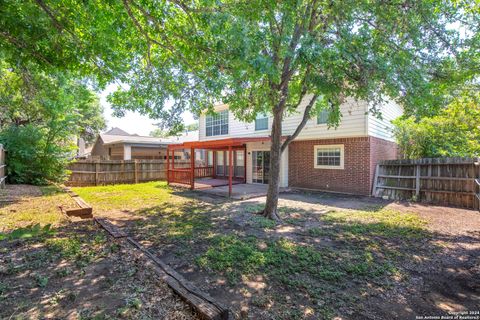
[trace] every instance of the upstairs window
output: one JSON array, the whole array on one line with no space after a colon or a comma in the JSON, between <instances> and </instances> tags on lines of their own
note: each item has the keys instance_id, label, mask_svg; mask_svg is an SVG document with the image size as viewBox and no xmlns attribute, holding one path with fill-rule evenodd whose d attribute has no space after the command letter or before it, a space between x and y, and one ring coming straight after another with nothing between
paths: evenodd
<instances>
[{"instance_id":1,"label":"upstairs window","mask_svg":"<svg viewBox=\"0 0 480 320\"><path fill-rule=\"evenodd\" d=\"M255 120L255 129L256 131L263 130L267 130L268 128L268 116L264 114L259 114Z\"/></svg>"},{"instance_id":2,"label":"upstairs window","mask_svg":"<svg viewBox=\"0 0 480 320\"><path fill-rule=\"evenodd\" d=\"M328 121L329 114L329 110L325 109L321 111L320 111L317 116L317 124L326 124Z\"/></svg>"},{"instance_id":3,"label":"upstairs window","mask_svg":"<svg viewBox=\"0 0 480 320\"><path fill-rule=\"evenodd\" d=\"M316 145L314 148L314 167L321 169L344 169L344 145Z\"/></svg>"},{"instance_id":4,"label":"upstairs window","mask_svg":"<svg viewBox=\"0 0 480 320\"><path fill-rule=\"evenodd\" d=\"M228 134L228 110L224 110L217 113L213 115L207 115L206 118L206 136L211 136L224 135Z\"/></svg>"}]
</instances>

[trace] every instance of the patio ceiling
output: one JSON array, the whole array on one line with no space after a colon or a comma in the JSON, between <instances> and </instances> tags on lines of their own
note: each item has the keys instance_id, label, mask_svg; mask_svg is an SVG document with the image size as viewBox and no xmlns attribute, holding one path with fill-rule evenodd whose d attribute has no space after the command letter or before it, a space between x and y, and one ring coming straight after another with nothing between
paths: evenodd
<instances>
[{"instance_id":1,"label":"patio ceiling","mask_svg":"<svg viewBox=\"0 0 480 320\"><path fill-rule=\"evenodd\" d=\"M252 142L270 141L270 137L245 137L241 138L231 138L215 140L207 141L197 141L187 142L180 144L173 144L167 145L169 149L212 149L220 148L237 147L243 146L245 143Z\"/></svg>"}]
</instances>

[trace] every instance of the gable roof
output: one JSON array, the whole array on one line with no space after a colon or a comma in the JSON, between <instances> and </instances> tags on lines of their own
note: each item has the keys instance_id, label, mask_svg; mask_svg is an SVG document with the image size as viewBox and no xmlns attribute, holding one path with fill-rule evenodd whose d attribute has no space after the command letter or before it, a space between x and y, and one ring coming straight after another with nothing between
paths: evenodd
<instances>
[{"instance_id":1,"label":"gable roof","mask_svg":"<svg viewBox=\"0 0 480 320\"><path fill-rule=\"evenodd\" d=\"M191 141L198 141L199 137L199 131L191 131L185 132L177 136L172 136L163 138L147 136L140 136L136 134L130 134L119 128L115 127L108 131L99 135L99 139L100 138L104 145L117 144L143 144L165 146L169 144L174 144L186 142Z\"/></svg>"},{"instance_id":2,"label":"gable roof","mask_svg":"<svg viewBox=\"0 0 480 320\"><path fill-rule=\"evenodd\" d=\"M123 130L117 127L114 127L108 131L103 134L108 135L115 135L126 136L130 136L130 134Z\"/></svg>"},{"instance_id":3,"label":"gable roof","mask_svg":"<svg viewBox=\"0 0 480 320\"><path fill-rule=\"evenodd\" d=\"M125 136L119 135L103 134L99 134L104 144L105 145L121 143L145 144L156 145L166 145L172 142L167 139L163 139L155 137L151 137L132 135Z\"/></svg>"},{"instance_id":4,"label":"gable roof","mask_svg":"<svg viewBox=\"0 0 480 320\"><path fill-rule=\"evenodd\" d=\"M195 130L193 131L189 131L183 132L180 134L176 136L169 136L164 139L167 139L173 143L181 143L185 142L198 141L199 139L199 130Z\"/></svg>"}]
</instances>

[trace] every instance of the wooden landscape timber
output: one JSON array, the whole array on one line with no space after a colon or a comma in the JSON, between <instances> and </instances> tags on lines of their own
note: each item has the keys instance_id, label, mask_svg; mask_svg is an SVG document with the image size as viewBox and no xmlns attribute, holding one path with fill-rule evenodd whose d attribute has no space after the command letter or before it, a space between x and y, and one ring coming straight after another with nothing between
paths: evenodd
<instances>
[{"instance_id":1,"label":"wooden landscape timber","mask_svg":"<svg viewBox=\"0 0 480 320\"><path fill-rule=\"evenodd\" d=\"M135 248L139 256L143 258L147 266L151 267L158 276L169 285L169 287L173 290L197 312L202 319L211 320L225 320L229 319L229 310L210 296L197 288L172 268L166 264L145 248L138 242L132 238L127 236L125 232L114 225L108 219L98 218L94 220L101 225L111 236L127 243Z\"/></svg>"},{"instance_id":2,"label":"wooden landscape timber","mask_svg":"<svg viewBox=\"0 0 480 320\"><path fill-rule=\"evenodd\" d=\"M64 187L63 190L68 193L77 204L80 208L69 209L65 209L62 207L60 207L61 211L63 212L69 217L73 216L78 217L82 219L89 219L93 218L93 208L87 203L77 194L67 187Z\"/></svg>"},{"instance_id":3,"label":"wooden landscape timber","mask_svg":"<svg viewBox=\"0 0 480 320\"><path fill-rule=\"evenodd\" d=\"M425 159L405 160L392 160L380 161L377 165L373 186L372 195L376 197L382 197L394 200L408 200L412 199L419 201L435 204L459 207L473 209L480 209L480 166L479 159L475 158L423 158Z\"/></svg>"},{"instance_id":4,"label":"wooden landscape timber","mask_svg":"<svg viewBox=\"0 0 480 320\"><path fill-rule=\"evenodd\" d=\"M201 291L195 287L171 267L164 263L139 243L130 237L122 230L113 224L106 218L95 217L94 220L114 238L123 241L129 245L134 247L139 255L145 260L146 265L151 267L158 276L169 285L169 287L173 290L196 311L201 318L208 320L225 320L229 319L229 310L207 294ZM59 208L68 216L76 216L84 219L89 218L93 218L92 209L86 202L68 187L62 189L69 194L75 201L80 208L74 209L69 209Z\"/></svg>"},{"instance_id":5,"label":"wooden landscape timber","mask_svg":"<svg viewBox=\"0 0 480 320\"><path fill-rule=\"evenodd\" d=\"M111 223L108 219L95 217L94 220L102 227L111 235L115 238L122 238L127 237L127 234L122 230L117 227Z\"/></svg>"}]
</instances>

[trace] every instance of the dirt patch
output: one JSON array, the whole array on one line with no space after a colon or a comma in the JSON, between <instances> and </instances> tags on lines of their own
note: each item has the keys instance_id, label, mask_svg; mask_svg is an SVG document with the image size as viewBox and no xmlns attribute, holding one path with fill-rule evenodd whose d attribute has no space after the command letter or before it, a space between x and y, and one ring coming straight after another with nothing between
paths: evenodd
<instances>
[{"instance_id":1,"label":"dirt patch","mask_svg":"<svg viewBox=\"0 0 480 320\"><path fill-rule=\"evenodd\" d=\"M277 225L266 219L253 215L262 205L264 198L234 202L205 202L199 199L176 203L174 208L167 204L119 214L118 222L132 235L197 286L231 308L236 318L265 319L329 319L337 316L346 319L377 319L390 318L407 319L422 315L444 315L453 311L478 310L480 291L477 277L480 263L480 236L476 229L480 222L480 216L475 211L388 202L373 198L315 193L291 193L281 195L280 205L283 224Z\"/></svg>"},{"instance_id":2,"label":"dirt patch","mask_svg":"<svg viewBox=\"0 0 480 320\"><path fill-rule=\"evenodd\" d=\"M0 205L11 202L22 201L27 201L32 198L41 196L42 194L40 187L36 186L28 185L23 185L19 184L15 185L7 184L5 189L0 189Z\"/></svg>"},{"instance_id":3,"label":"dirt patch","mask_svg":"<svg viewBox=\"0 0 480 320\"><path fill-rule=\"evenodd\" d=\"M127 245L108 237L104 231L90 221L70 225L60 229L54 234L26 240L0 241L0 300L2 307L0 311L0 318L57 319L151 318L160 319L197 319L190 308L173 293L171 289L139 260L134 251Z\"/></svg>"},{"instance_id":4,"label":"dirt patch","mask_svg":"<svg viewBox=\"0 0 480 320\"><path fill-rule=\"evenodd\" d=\"M458 235L473 234L480 235L480 212L472 210L448 207L432 206L418 203L397 202L391 203L385 207L406 212L412 212L417 214L428 222L428 227L431 231L446 234Z\"/></svg>"}]
</instances>

